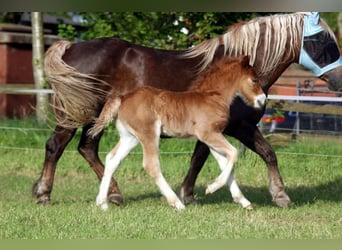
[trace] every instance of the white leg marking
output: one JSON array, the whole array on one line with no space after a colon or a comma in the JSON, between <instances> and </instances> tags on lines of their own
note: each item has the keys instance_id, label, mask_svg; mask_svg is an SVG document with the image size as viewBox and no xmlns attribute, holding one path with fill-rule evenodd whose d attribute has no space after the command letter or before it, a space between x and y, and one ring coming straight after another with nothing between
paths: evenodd
<instances>
[{"instance_id":1,"label":"white leg marking","mask_svg":"<svg viewBox=\"0 0 342 250\"><path fill-rule=\"evenodd\" d=\"M214 192L223 186L223 185L228 184L234 202L241 204L243 208L252 209L251 203L245 198L236 181L235 180L234 175L232 170L233 168L233 164L236 162L238 153L236 149L232 147L232 153L230 159L229 159L218 152L212 149L211 148L211 152L218 163L222 171L220 175L216 178L215 182L209 185L206 190L206 194L210 194Z\"/></svg>"},{"instance_id":2,"label":"white leg marking","mask_svg":"<svg viewBox=\"0 0 342 250\"><path fill-rule=\"evenodd\" d=\"M254 209L253 208L250 201L245 198L236 181L235 180L233 173L234 172L232 172L229 177L228 181L228 185L230 189L231 194L234 201L235 202L241 204L243 208L245 208L248 210Z\"/></svg>"},{"instance_id":3,"label":"white leg marking","mask_svg":"<svg viewBox=\"0 0 342 250\"><path fill-rule=\"evenodd\" d=\"M113 150L107 154L106 159L104 173L96 200L96 205L100 207L103 211L108 209L107 196L112 176L116 170L119 166L121 162L129 153L132 149L138 145L138 140L123 127L117 125L120 135L120 140Z\"/></svg>"},{"instance_id":4,"label":"white leg marking","mask_svg":"<svg viewBox=\"0 0 342 250\"><path fill-rule=\"evenodd\" d=\"M234 164L237 158L237 150L233 147L231 147L231 149L230 158L227 154L227 157L224 156L215 149L213 148L210 149L214 157L217 161L219 165L221 170L221 174L217 177L213 183L209 185L208 186L206 190L206 194L210 194L214 192L223 186L227 183Z\"/></svg>"},{"instance_id":5,"label":"white leg marking","mask_svg":"<svg viewBox=\"0 0 342 250\"><path fill-rule=\"evenodd\" d=\"M167 200L170 205L178 210L180 210L185 209L185 205L183 204L175 193L171 188L161 173L160 174L155 181L161 192Z\"/></svg>"}]
</instances>

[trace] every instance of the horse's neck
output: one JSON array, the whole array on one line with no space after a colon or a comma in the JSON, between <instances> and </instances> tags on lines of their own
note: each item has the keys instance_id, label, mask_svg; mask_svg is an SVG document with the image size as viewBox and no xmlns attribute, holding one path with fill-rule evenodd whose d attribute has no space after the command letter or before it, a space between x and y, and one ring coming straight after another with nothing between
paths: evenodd
<instances>
[{"instance_id":1,"label":"horse's neck","mask_svg":"<svg viewBox=\"0 0 342 250\"><path fill-rule=\"evenodd\" d=\"M261 31L255 33L255 39L251 39L252 33L246 36L242 30L238 28L228 36L239 37L239 39L234 39L234 44L227 44L227 55L234 56L248 55L250 58L250 62L265 92L269 89L286 69L292 63L298 62L299 58L301 41L301 29L302 25L299 19L299 24L287 21L281 28L276 26L263 24L261 23L259 27ZM240 47L242 37L244 37L244 47ZM259 43L254 43L257 38ZM269 35L264 35L264 33L269 33ZM275 21L274 25L278 23Z\"/></svg>"},{"instance_id":2,"label":"horse's neck","mask_svg":"<svg viewBox=\"0 0 342 250\"><path fill-rule=\"evenodd\" d=\"M270 74L266 74L262 72L258 71L258 69L255 70L257 77L262 88L265 93L267 94L269 89L277 80L287 68L289 66L293 63L293 60L289 60L283 64L277 66L274 71L269 73Z\"/></svg>"}]
</instances>

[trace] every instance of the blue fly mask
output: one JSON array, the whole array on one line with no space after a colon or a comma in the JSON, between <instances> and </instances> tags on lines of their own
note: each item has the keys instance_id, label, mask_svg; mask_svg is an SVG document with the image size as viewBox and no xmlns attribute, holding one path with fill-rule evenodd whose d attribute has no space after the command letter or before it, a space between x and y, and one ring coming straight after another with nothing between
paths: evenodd
<instances>
[{"instance_id":1,"label":"blue fly mask","mask_svg":"<svg viewBox=\"0 0 342 250\"><path fill-rule=\"evenodd\" d=\"M342 58L340 54L339 50L334 39L327 34L319 24L319 12L310 12L310 14L304 16L304 22L301 51L299 59L299 63L305 67L313 72L315 76L320 76L330 70L342 65Z\"/></svg>"}]
</instances>

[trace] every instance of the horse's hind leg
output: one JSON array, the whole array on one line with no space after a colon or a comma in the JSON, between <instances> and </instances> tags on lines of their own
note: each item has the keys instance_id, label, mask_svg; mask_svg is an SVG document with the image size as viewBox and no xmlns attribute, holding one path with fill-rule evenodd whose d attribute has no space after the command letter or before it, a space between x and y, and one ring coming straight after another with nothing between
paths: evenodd
<instances>
[{"instance_id":1,"label":"horse's hind leg","mask_svg":"<svg viewBox=\"0 0 342 250\"><path fill-rule=\"evenodd\" d=\"M77 129L68 129L57 126L51 136L47 141L45 147L45 159L43 168L40 177L33 186L32 191L33 196L37 197L37 203L46 204L50 203L50 196L53 186L54 177L57 164L59 159L63 153L65 148L70 141L74 135Z\"/></svg>"},{"instance_id":2,"label":"horse's hind leg","mask_svg":"<svg viewBox=\"0 0 342 250\"><path fill-rule=\"evenodd\" d=\"M90 127L89 125L84 127L82 132L81 139L79 143L78 150L80 153L86 160L90 165L93 170L97 176L100 181L103 177L104 167L99 158L98 154L98 150L99 142L103 132L100 133L94 137L86 135ZM123 204L123 198L117 183L115 179L113 178L110 185L108 196L109 201L115 204L119 205Z\"/></svg>"},{"instance_id":3,"label":"horse's hind leg","mask_svg":"<svg viewBox=\"0 0 342 250\"><path fill-rule=\"evenodd\" d=\"M133 136L129 134L125 134L123 137L121 134L120 140L113 150L107 154L106 159L104 174L100 185L99 192L96 199L96 205L101 207L104 211L108 209L107 200L107 196L109 188L112 178L112 176L116 170L119 166L121 162L138 143L138 140Z\"/></svg>"}]
</instances>

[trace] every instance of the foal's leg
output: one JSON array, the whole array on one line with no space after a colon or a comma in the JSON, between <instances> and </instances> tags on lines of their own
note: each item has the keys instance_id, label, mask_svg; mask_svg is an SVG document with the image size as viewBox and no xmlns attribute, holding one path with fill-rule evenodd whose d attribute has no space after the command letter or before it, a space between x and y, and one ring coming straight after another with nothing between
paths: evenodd
<instances>
[{"instance_id":1,"label":"foal's leg","mask_svg":"<svg viewBox=\"0 0 342 250\"><path fill-rule=\"evenodd\" d=\"M54 177L57 164L59 159L63 153L65 148L70 141L74 135L77 129L68 129L58 126L57 125L51 137L47 141L45 147L45 159L43 168L40 177L33 186L32 191L33 196L37 196L37 203L46 204L50 203L50 196L53 186Z\"/></svg>"},{"instance_id":2,"label":"foal's leg","mask_svg":"<svg viewBox=\"0 0 342 250\"><path fill-rule=\"evenodd\" d=\"M92 126L88 125L83 128L81 139L78 146L78 151L85 159L88 162L100 181L103 177L104 167L99 158L98 153L98 147L101 136L102 138L103 131L94 137L86 134L91 127ZM108 193L108 197L109 201L118 205L123 204L123 198L120 191L117 183L114 177L111 181L110 188Z\"/></svg>"},{"instance_id":3,"label":"foal's leg","mask_svg":"<svg viewBox=\"0 0 342 250\"><path fill-rule=\"evenodd\" d=\"M104 174L100 185L99 192L96 199L96 205L101 207L102 210L108 210L107 197L108 191L112 178L112 176L116 170L119 166L121 162L129 153L132 149L138 145L138 140L132 135L128 133L124 135L120 134L120 140L113 150L107 154L106 159Z\"/></svg>"},{"instance_id":4,"label":"foal's leg","mask_svg":"<svg viewBox=\"0 0 342 250\"><path fill-rule=\"evenodd\" d=\"M234 202L241 204L243 208L245 208L249 210L252 209L252 205L251 205L250 201L245 198L236 181L235 180L234 175L232 170L231 172L227 182L228 185ZM211 150L211 152L219 164L220 167L223 172L224 169L229 163L228 159L219 153L214 150ZM207 188L206 193L206 194L211 193Z\"/></svg>"},{"instance_id":5,"label":"foal's leg","mask_svg":"<svg viewBox=\"0 0 342 250\"><path fill-rule=\"evenodd\" d=\"M143 150L143 167L153 179L160 190L160 191L170 205L178 210L181 210L185 208L184 204L182 203L174 192L169 185L162 174L160 167L158 152L159 148L159 135L154 138L148 138L148 136L141 141L142 146Z\"/></svg>"},{"instance_id":6,"label":"foal's leg","mask_svg":"<svg viewBox=\"0 0 342 250\"><path fill-rule=\"evenodd\" d=\"M212 193L227 183L233 167L234 163L237 161L238 153L235 147L232 146L224 137L221 133L210 132L205 132L203 137L201 134L197 138L202 141L208 145L210 149L217 161L221 169L221 174L216 178L215 182L208 186L206 190L206 194ZM206 134L210 133L210 136Z\"/></svg>"},{"instance_id":7,"label":"foal's leg","mask_svg":"<svg viewBox=\"0 0 342 250\"><path fill-rule=\"evenodd\" d=\"M221 133L216 133L218 134L211 133L210 136L205 142L210 148L210 150L217 161L221 169L221 174L216 178L215 182L209 185L206 190L206 194L213 193L224 185L228 183L233 198L235 202L240 203L244 208L251 209L251 204L243 195L234 178L233 171L233 166L237 160L238 156L238 150L228 142Z\"/></svg>"}]
</instances>

